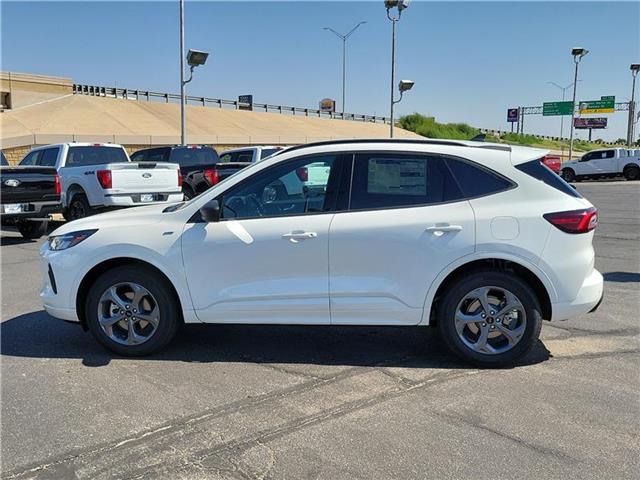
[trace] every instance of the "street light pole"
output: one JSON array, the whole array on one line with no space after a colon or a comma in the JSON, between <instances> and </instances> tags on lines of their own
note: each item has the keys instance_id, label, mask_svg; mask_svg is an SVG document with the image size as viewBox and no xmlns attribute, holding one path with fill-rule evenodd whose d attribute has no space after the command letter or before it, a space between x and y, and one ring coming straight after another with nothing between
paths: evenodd
<instances>
[{"instance_id":1,"label":"street light pole","mask_svg":"<svg viewBox=\"0 0 640 480\"><path fill-rule=\"evenodd\" d=\"M631 98L629 104L629 116L628 125L627 144L629 149L633 143L634 139L635 121L635 87L636 77L640 68L640 64L633 64L629 67L632 73L633 80L632 81L632 89Z\"/></svg>"},{"instance_id":2,"label":"street light pole","mask_svg":"<svg viewBox=\"0 0 640 480\"><path fill-rule=\"evenodd\" d=\"M565 99L565 95L566 91L574 85L573 83L570 84L565 87L563 87L556 83L549 81L551 82L546 82L558 88L562 91L562 100L564 103ZM561 115L561 122L560 137L562 140L563 134L564 115Z\"/></svg>"},{"instance_id":3,"label":"street light pole","mask_svg":"<svg viewBox=\"0 0 640 480\"><path fill-rule=\"evenodd\" d=\"M180 73L181 95L181 145L185 147L187 134L186 129L186 99L185 92L186 84L184 78L184 61L185 57L184 52L184 0L179 0L180 10Z\"/></svg>"},{"instance_id":4,"label":"street light pole","mask_svg":"<svg viewBox=\"0 0 640 480\"><path fill-rule=\"evenodd\" d=\"M575 113L576 91L577 84L578 78L578 68L580 61L589 51L583 48L573 48L571 52L573 56L575 67L574 79L573 86L572 109L572 115L570 129L570 141L569 158L570 162L572 158L573 148L574 126Z\"/></svg>"},{"instance_id":5,"label":"street light pole","mask_svg":"<svg viewBox=\"0 0 640 480\"><path fill-rule=\"evenodd\" d=\"M395 105L394 98L395 74L395 55L396 33L396 24L400 19L403 10L409 7L410 0L385 0L384 2L388 18L392 23L392 35L391 68L390 100L390 137L393 138L394 134L394 103ZM391 8L397 8L398 11L397 16L391 16Z\"/></svg>"},{"instance_id":6,"label":"street light pole","mask_svg":"<svg viewBox=\"0 0 640 480\"><path fill-rule=\"evenodd\" d=\"M346 89L346 42L349 37L363 24L368 23L365 21L361 21L346 34L341 34L335 30L329 27L325 27L323 29L331 32L341 39L343 44L342 53L342 118L344 119L345 115Z\"/></svg>"}]
</instances>

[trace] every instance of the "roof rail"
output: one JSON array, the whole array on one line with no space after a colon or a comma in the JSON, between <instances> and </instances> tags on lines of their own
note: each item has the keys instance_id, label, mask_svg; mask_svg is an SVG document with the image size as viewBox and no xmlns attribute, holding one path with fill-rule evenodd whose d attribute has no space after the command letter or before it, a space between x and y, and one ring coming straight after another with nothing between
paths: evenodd
<instances>
[{"instance_id":1,"label":"roof rail","mask_svg":"<svg viewBox=\"0 0 640 480\"><path fill-rule=\"evenodd\" d=\"M293 146L286 149L289 152L301 149L319 146L332 145L357 144L364 143L385 143L389 142L403 144L445 145L452 146L468 147L490 149L502 151L511 151L510 145L505 145L466 141L439 139L411 139L367 138L365 139L344 139L314 142L310 143Z\"/></svg>"}]
</instances>

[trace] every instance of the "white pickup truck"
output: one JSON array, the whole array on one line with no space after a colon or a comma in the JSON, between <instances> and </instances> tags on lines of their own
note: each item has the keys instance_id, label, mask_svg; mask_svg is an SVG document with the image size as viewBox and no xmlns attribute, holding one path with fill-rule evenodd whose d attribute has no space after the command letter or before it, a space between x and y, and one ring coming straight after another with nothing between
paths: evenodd
<instances>
[{"instance_id":1,"label":"white pickup truck","mask_svg":"<svg viewBox=\"0 0 640 480\"><path fill-rule=\"evenodd\" d=\"M143 162L132 163L123 147L115 144L63 143L34 148L25 157L19 165L34 165L55 167L59 174L61 185L61 201L64 215L67 220L73 220L93 214L99 209L113 207L127 207L158 203L179 202L184 197L181 188L182 180L178 164Z\"/></svg>"},{"instance_id":2,"label":"white pickup truck","mask_svg":"<svg viewBox=\"0 0 640 480\"><path fill-rule=\"evenodd\" d=\"M570 182L590 178L596 179L623 176L628 180L640 180L640 150L632 150L621 148L605 149L593 150L585 154L580 159L562 163L561 175L565 181Z\"/></svg>"}]
</instances>

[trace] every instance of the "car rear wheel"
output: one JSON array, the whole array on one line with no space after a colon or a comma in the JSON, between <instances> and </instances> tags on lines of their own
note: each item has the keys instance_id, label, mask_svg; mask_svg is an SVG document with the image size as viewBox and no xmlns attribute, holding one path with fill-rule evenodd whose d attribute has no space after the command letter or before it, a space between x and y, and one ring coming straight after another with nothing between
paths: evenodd
<instances>
[{"instance_id":1,"label":"car rear wheel","mask_svg":"<svg viewBox=\"0 0 640 480\"><path fill-rule=\"evenodd\" d=\"M564 180L569 183L575 181L576 177L574 170L569 168L566 168L562 170L561 175Z\"/></svg>"},{"instance_id":2,"label":"car rear wheel","mask_svg":"<svg viewBox=\"0 0 640 480\"><path fill-rule=\"evenodd\" d=\"M443 339L452 352L461 358L477 365L485 367L498 367L512 365L525 356L537 342L541 328L541 309L537 298L529 286L519 278L504 272L486 271L474 273L465 277L449 289L442 302L438 317L438 326Z\"/></svg>"},{"instance_id":3,"label":"car rear wheel","mask_svg":"<svg viewBox=\"0 0 640 480\"><path fill-rule=\"evenodd\" d=\"M46 234L48 222L45 220L41 221L23 221L18 224L18 230L23 238L30 239L37 239L41 237Z\"/></svg>"},{"instance_id":4,"label":"car rear wheel","mask_svg":"<svg viewBox=\"0 0 640 480\"><path fill-rule=\"evenodd\" d=\"M625 168L623 173L625 178L630 181L640 179L640 168L639 168L635 166L633 166Z\"/></svg>"},{"instance_id":5,"label":"car rear wheel","mask_svg":"<svg viewBox=\"0 0 640 480\"><path fill-rule=\"evenodd\" d=\"M176 334L180 321L180 313L171 287L151 271L138 267L125 266L115 268L104 273L95 281L88 294L85 307L85 314L88 328L99 342L116 353L128 356L141 356L150 354L159 350L168 344Z\"/></svg>"},{"instance_id":6,"label":"car rear wheel","mask_svg":"<svg viewBox=\"0 0 640 480\"><path fill-rule=\"evenodd\" d=\"M73 197L64 215L66 220L71 221L86 217L92 215L94 212L89 204L87 199L84 194L77 194L73 196Z\"/></svg>"}]
</instances>

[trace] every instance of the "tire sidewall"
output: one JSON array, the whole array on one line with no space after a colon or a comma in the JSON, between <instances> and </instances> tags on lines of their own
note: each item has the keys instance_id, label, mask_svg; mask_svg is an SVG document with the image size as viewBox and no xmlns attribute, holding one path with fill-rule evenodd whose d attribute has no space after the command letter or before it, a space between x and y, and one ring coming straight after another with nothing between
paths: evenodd
<instances>
[{"instance_id":1,"label":"tire sidewall","mask_svg":"<svg viewBox=\"0 0 640 480\"><path fill-rule=\"evenodd\" d=\"M532 289L518 277L512 274L501 272L476 272L462 279L452 287L443 299L442 306L438 318L438 327L444 341L454 354L476 365L483 367L496 367L512 365L525 356L533 347L536 343L540 333L542 323L540 306L536 296ZM491 355L477 352L465 345L459 337L455 325L455 315L458 304L469 292L484 286L492 286L502 288L511 292L518 297L524 308L527 322L523 336L516 346L504 353Z\"/></svg>"},{"instance_id":2,"label":"tire sidewall","mask_svg":"<svg viewBox=\"0 0 640 480\"><path fill-rule=\"evenodd\" d=\"M638 180L640 177L640 168L631 166L633 167L629 167L624 170L624 176L627 180L631 181L634 180Z\"/></svg>"},{"instance_id":3,"label":"tire sidewall","mask_svg":"<svg viewBox=\"0 0 640 480\"><path fill-rule=\"evenodd\" d=\"M91 215L91 207L90 207L86 197L84 194L77 194L72 197L70 204L68 210L67 208L69 219L70 221L76 220L87 217ZM79 203L82 207L84 211L84 216L76 216L74 212L73 207L75 203Z\"/></svg>"},{"instance_id":4,"label":"tire sidewall","mask_svg":"<svg viewBox=\"0 0 640 480\"><path fill-rule=\"evenodd\" d=\"M180 323L180 314L172 291L165 281L159 278L157 273L138 267L125 266L109 270L100 276L93 284L88 293L85 304L85 316L88 328L93 335L102 345L119 354L127 356L141 356L150 354L166 346L174 337ZM126 282L137 283L145 288L154 296L160 310L160 319L157 329L151 338L142 344L129 346L120 344L112 340L102 331L97 318L98 303L105 290L116 284Z\"/></svg>"},{"instance_id":5,"label":"tire sidewall","mask_svg":"<svg viewBox=\"0 0 640 480\"><path fill-rule=\"evenodd\" d=\"M575 173L572 169L568 168L561 170L561 175L563 179L567 182L570 182L575 181L576 177Z\"/></svg>"}]
</instances>

